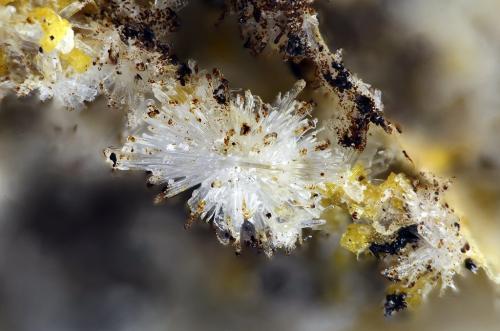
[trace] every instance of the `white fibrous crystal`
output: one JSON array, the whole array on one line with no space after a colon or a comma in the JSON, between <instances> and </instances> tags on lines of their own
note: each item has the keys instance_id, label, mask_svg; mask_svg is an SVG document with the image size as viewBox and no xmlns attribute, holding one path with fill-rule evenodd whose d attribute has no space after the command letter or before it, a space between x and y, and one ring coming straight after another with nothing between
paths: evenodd
<instances>
[{"instance_id":1,"label":"white fibrous crystal","mask_svg":"<svg viewBox=\"0 0 500 331\"><path fill-rule=\"evenodd\" d=\"M38 88L40 100L44 101L50 99L54 99L55 102L60 104L64 107L71 109L81 109L85 102L93 101L98 95L100 93L99 86L100 81L98 72L89 72L89 73L82 75L67 77L61 74L56 76L54 80L50 85L41 83L39 83Z\"/></svg>"},{"instance_id":2,"label":"white fibrous crystal","mask_svg":"<svg viewBox=\"0 0 500 331\"><path fill-rule=\"evenodd\" d=\"M260 99L247 91L244 95L228 93L225 81L218 78L217 72L212 75L198 73L192 75L185 84L155 90L155 99L144 112L144 129L142 133L128 138L128 142L121 149L109 149L105 152L117 170L141 169L151 172L150 182L167 185L163 196L169 197L199 185L188 202L192 215L213 222L222 243L234 242L237 247L243 242L261 246L269 255L275 248L292 249L301 238L302 228L321 225L320 214L322 210L319 202L318 187L327 173L331 175L345 166L345 157L341 152L332 150L328 141L317 140L315 128L317 122L309 117L310 104L293 100L306 84L300 80L292 90L283 96L279 96L272 105L263 103Z\"/></svg>"},{"instance_id":3,"label":"white fibrous crystal","mask_svg":"<svg viewBox=\"0 0 500 331\"><path fill-rule=\"evenodd\" d=\"M385 275L399 279L404 279L409 283L417 281L422 274L430 273L440 275L443 288L453 287L453 276L462 269L464 256L461 251L467 243L460 232L460 221L458 217L434 200L434 192L426 189L415 192L409 191L405 193L405 201L411 221L415 224L419 238L418 248L410 251L407 256L400 257L396 265L385 271Z\"/></svg>"}]
</instances>

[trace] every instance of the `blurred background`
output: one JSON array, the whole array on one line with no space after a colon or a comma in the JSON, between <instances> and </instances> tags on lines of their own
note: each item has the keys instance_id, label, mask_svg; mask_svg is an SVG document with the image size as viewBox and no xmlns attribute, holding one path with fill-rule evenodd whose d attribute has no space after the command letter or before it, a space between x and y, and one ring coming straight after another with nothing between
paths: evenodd
<instances>
[{"instance_id":1,"label":"blurred background","mask_svg":"<svg viewBox=\"0 0 500 331\"><path fill-rule=\"evenodd\" d=\"M248 248L238 257L231 248L220 245L208 225L199 221L187 232L182 225L188 214L185 203L190 191L157 206L152 201L159 188L146 188L144 173L115 173L105 164L102 149L119 143L125 120L123 112L107 109L102 99L80 114L53 108L50 103L41 104L33 98L18 100L10 96L0 106L0 330L17 331L114 330L315 330L324 331L405 330L498 330L500 323L500 294L483 273L457 278L458 293L448 291L442 298L435 292L419 310L384 319L382 309L385 284L376 261L367 257L356 262L356 257L338 247L338 236L316 233L291 255L278 254L271 259ZM445 1L421 0L317 0L322 31L331 48L343 48L347 67L383 92L387 116L403 128L399 143L411 156L417 168L432 171L444 177L456 177L448 200L464 218L493 267L500 265L500 95L500 2L496 0L463 0ZM183 28L171 40L180 59L195 58L202 68L219 67L233 86L251 90L267 101L294 85L296 69L270 53L254 59L242 46L234 16L219 22L222 1L194 1L180 13ZM321 91L308 91L302 97L322 101ZM335 106L330 105L316 115L327 118Z\"/></svg>"}]
</instances>

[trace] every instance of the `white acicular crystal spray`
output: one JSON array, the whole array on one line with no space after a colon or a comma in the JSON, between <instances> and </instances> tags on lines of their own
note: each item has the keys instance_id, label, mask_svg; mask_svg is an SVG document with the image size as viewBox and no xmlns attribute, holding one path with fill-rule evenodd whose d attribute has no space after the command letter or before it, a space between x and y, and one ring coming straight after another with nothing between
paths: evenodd
<instances>
[{"instance_id":1,"label":"white acicular crystal spray","mask_svg":"<svg viewBox=\"0 0 500 331\"><path fill-rule=\"evenodd\" d=\"M149 103L149 108L144 115L144 126L148 126L141 134L130 137L122 149L107 149L106 154L116 168L121 170L140 169L151 172L150 182L157 184L167 183L164 197L170 197L188 189L199 185L188 202L192 215L213 222L222 243L234 242L237 248L242 243L257 245L270 254L277 248L292 249L301 238L302 228L321 224L320 215L322 209L319 200L318 187L327 172L331 174L346 164L343 154L332 150L328 141L317 140L316 120L309 118L310 104L294 100L306 84L300 80L289 93L278 97L272 105L263 103L260 99L247 91L244 95L228 93L226 81L215 75L197 73L190 76L187 83L168 89L155 89L156 100ZM186 71L197 71L192 64Z\"/></svg>"}]
</instances>

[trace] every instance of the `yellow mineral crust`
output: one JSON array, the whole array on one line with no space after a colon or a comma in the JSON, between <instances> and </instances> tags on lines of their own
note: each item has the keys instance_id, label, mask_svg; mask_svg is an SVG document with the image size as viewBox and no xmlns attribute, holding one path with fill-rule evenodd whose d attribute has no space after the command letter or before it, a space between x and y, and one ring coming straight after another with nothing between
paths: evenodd
<instances>
[{"instance_id":1,"label":"yellow mineral crust","mask_svg":"<svg viewBox=\"0 0 500 331\"><path fill-rule=\"evenodd\" d=\"M72 67L76 73L82 73L86 71L92 63L92 58L88 55L79 49L73 47L73 50L67 54L60 54L60 57L64 64L68 65Z\"/></svg>"},{"instance_id":2,"label":"yellow mineral crust","mask_svg":"<svg viewBox=\"0 0 500 331\"><path fill-rule=\"evenodd\" d=\"M340 243L343 247L352 252L358 255L367 249L370 245L373 240L374 235L374 231L372 226L365 224L351 223L347 228L347 229L341 238Z\"/></svg>"},{"instance_id":3,"label":"yellow mineral crust","mask_svg":"<svg viewBox=\"0 0 500 331\"><path fill-rule=\"evenodd\" d=\"M372 246L393 255L406 246L406 237L401 235L401 230L410 224L421 227L420 240L424 241L423 245L435 251L436 256L442 254L440 245L447 245L446 253L457 265L441 265L441 261L432 258L427 267L418 269L418 258L426 259L425 250L419 250L414 247L402 252L396 264L391 267L404 275L395 277L388 273L393 283L388 289L388 297L397 295L407 308L417 308L430 291L440 282L446 286L452 286L450 276L461 265L475 273L478 268L483 268L491 279L497 280L496 274L481 254L475 248L475 243L469 234L465 223L458 224L458 219L448 226L443 218L452 217L453 211L449 211L447 205L437 198L440 189L434 184L430 203L436 203L435 209L428 209L426 202L429 198L425 193L425 186L420 197L417 192L407 175L391 173L380 185L369 179L363 166L356 165L336 182L325 184L322 203L326 206L333 206L346 211L351 215L353 222L348 225L340 240L341 246L357 255L372 250ZM409 277L400 263L416 267L414 277ZM427 214L436 213L436 222L442 222L431 229ZM392 312L391 298L388 302L388 314ZM439 239L440 244L433 248L432 243ZM441 272L448 272L444 280ZM414 214L408 215L412 209ZM445 236L458 236L451 238Z\"/></svg>"},{"instance_id":4,"label":"yellow mineral crust","mask_svg":"<svg viewBox=\"0 0 500 331\"><path fill-rule=\"evenodd\" d=\"M70 22L58 15L52 8L44 7L38 7L30 11L28 15L28 22L38 22L42 28L43 34L39 42L43 52L50 52L57 49L63 68L71 67L75 73L83 73L88 69L92 62L92 58L80 49L74 48L73 32ZM61 9L73 2L71 1L58 1L53 3L53 7ZM61 44L66 43L65 46Z\"/></svg>"},{"instance_id":5,"label":"yellow mineral crust","mask_svg":"<svg viewBox=\"0 0 500 331\"><path fill-rule=\"evenodd\" d=\"M409 181L404 174L399 174L391 173L385 181L380 184L374 184L368 180L366 171L361 165L356 164L345 177L345 181L341 184L329 183L325 185L323 205L327 206L331 205L344 206L355 219L362 218L367 220L374 221L381 215L383 204L396 210L402 213L404 206L404 194L411 186ZM362 192L359 197L355 197L350 193L354 187L358 187Z\"/></svg>"},{"instance_id":6,"label":"yellow mineral crust","mask_svg":"<svg viewBox=\"0 0 500 331\"><path fill-rule=\"evenodd\" d=\"M35 21L39 23L44 33L39 42L44 52L52 52L66 38L68 33L72 33L71 24L65 19L59 16L53 9L45 7L40 7L32 10L28 15L28 20ZM68 48L72 48L72 46Z\"/></svg>"}]
</instances>

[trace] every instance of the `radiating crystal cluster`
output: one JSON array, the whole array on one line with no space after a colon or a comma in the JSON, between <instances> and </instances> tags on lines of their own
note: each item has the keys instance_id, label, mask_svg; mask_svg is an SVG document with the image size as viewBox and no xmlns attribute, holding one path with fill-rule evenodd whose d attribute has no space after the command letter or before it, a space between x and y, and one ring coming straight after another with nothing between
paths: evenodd
<instances>
[{"instance_id":1,"label":"radiating crystal cluster","mask_svg":"<svg viewBox=\"0 0 500 331\"><path fill-rule=\"evenodd\" d=\"M144 132L130 137L122 149L110 149L105 152L117 170L139 169L151 172L150 182L167 185L163 196L169 197L199 185L188 202L193 215L213 222L222 243L233 243L238 247L243 243L257 245L270 254L277 248L292 249L301 238L302 228L321 224L320 216L322 209L320 204L319 187L324 179L340 171L347 166L344 153L339 149L331 149L330 142L317 139L316 120L310 119L311 104L294 100L305 84L300 80L289 93L278 97L273 104L266 104L248 91L243 95L230 93L225 80L216 73L197 72L196 66L192 64L187 70L190 74L184 77L184 84L170 88L154 88L155 100L149 101L143 112Z\"/></svg>"}]
</instances>

